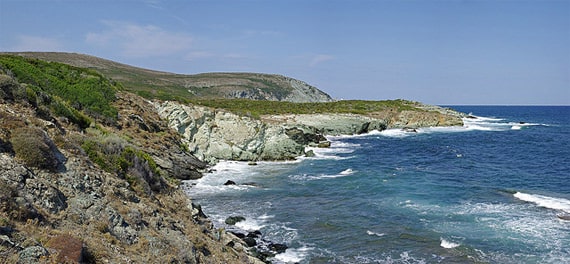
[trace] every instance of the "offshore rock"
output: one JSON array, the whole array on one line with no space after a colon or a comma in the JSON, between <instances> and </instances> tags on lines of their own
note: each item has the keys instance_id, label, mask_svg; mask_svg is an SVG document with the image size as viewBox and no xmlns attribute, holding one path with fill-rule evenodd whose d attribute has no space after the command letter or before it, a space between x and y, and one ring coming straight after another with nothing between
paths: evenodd
<instances>
[{"instance_id":1,"label":"offshore rock","mask_svg":"<svg viewBox=\"0 0 570 264\"><path fill-rule=\"evenodd\" d=\"M247 220L246 219L246 218L242 216L229 216L225 221L226 224L230 225L234 225L239 222Z\"/></svg>"}]
</instances>

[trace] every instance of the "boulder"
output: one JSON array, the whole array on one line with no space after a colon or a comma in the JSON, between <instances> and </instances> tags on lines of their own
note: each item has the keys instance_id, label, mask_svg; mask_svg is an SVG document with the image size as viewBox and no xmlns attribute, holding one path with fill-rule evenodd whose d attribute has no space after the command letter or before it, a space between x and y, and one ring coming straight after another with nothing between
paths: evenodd
<instances>
[{"instance_id":1,"label":"boulder","mask_svg":"<svg viewBox=\"0 0 570 264\"><path fill-rule=\"evenodd\" d=\"M56 250L57 254L57 263L83 263L84 248L81 240L70 235L59 235L49 240L47 244L49 248Z\"/></svg>"},{"instance_id":2,"label":"boulder","mask_svg":"<svg viewBox=\"0 0 570 264\"><path fill-rule=\"evenodd\" d=\"M236 182L235 182L231 180L227 180L224 184L225 186L230 185L236 185Z\"/></svg>"},{"instance_id":3,"label":"boulder","mask_svg":"<svg viewBox=\"0 0 570 264\"><path fill-rule=\"evenodd\" d=\"M329 148L331 146L331 142L329 141L321 141L323 142L319 142L317 145L318 148Z\"/></svg>"},{"instance_id":4,"label":"boulder","mask_svg":"<svg viewBox=\"0 0 570 264\"><path fill-rule=\"evenodd\" d=\"M257 243L255 239L256 238L254 238L247 236L242 239L246 244L249 247L253 247L257 245Z\"/></svg>"},{"instance_id":5,"label":"boulder","mask_svg":"<svg viewBox=\"0 0 570 264\"><path fill-rule=\"evenodd\" d=\"M41 257L48 256L49 254L48 250L43 247L39 246L30 246L20 251L19 255L18 264L32 264L39 263Z\"/></svg>"},{"instance_id":6,"label":"boulder","mask_svg":"<svg viewBox=\"0 0 570 264\"><path fill-rule=\"evenodd\" d=\"M272 243L267 247L271 250L278 253L284 253L288 247L284 244L274 243Z\"/></svg>"},{"instance_id":7,"label":"boulder","mask_svg":"<svg viewBox=\"0 0 570 264\"><path fill-rule=\"evenodd\" d=\"M258 238L260 238L262 234L259 230L255 230L257 231L249 232L247 235L247 237Z\"/></svg>"},{"instance_id":8,"label":"boulder","mask_svg":"<svg viewBox=\"0 0 570 264\"><path fill-rule=\"evenodd\" d=\"M247 220L246 219L246 218L242 216L231 216L227 218L226 217L225 223L229 225L234 225L239 222Z\"/></svg>"}]
</instances>

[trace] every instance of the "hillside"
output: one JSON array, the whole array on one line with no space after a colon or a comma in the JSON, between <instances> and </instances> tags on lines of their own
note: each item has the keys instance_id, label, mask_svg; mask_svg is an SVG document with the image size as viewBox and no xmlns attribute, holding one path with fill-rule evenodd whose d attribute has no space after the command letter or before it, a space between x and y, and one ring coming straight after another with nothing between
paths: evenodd
<instances>
[{"instance_id":1,"label":"hillside","mask_svg":"<svg viewBox=\"0 0 570 264\"><path fill-rule=\"evenodd\" d=\"M261 100L301 102L328 102L333 101L329 95L302 81L280 75L252 73L208 73L189 75L162 72L139 68L88 55L73 53L49 52L19 52L15 53L0 53L5 54L17 55L32 58L63 63L83 68L93 69L114 80L122 83L126 90L148 98L155 98L165 100L188 100L196 98L237 98Z\"/></svg>"},{"instance_id":2,"label":"hillside","mask_svg":"<svg viewBox=\"0 0 570 264\"><path fill-rule=\"evenodd\" d=\"M208 166L188 153L180 135L171 129L160 118L149 101L130 93L119 91L118 86L98 73L87 69L39 61L28 63L17 59L1 58L0 74L0 263L261 263L248 255L240 239L213 228L211 223L200 210L179 187L180 180L200 177Z\"/></svg>"}]
</instances>

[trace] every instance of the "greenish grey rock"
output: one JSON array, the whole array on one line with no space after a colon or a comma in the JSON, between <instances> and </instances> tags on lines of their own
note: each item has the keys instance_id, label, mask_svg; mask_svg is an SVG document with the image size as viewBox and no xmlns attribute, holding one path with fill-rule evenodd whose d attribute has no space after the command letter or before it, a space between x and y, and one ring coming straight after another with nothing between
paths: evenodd
<instances>
[{"instance_id":1,"label":"greenish grey rock","mask_svg":"<svg viewBox=\"0 0 570 264\"><path fill-rule=\"evenodd\" d=\"M300 114L270 115L262 116L260 120L238 115L222 110L193 105L184 105L174 102L154 103L160 116L168 121L169 126L183 135L189 147L190 152L203 161L214 163L220 160L254 161L261 160L289 160L306 154L305 147L310 146L327 147L331 146L323 135L353 135L385 130L389 128L444 126L457 126L463 124L461 114L441 107L418 104L419 109L414 111L392 111L385 113L381 116L374 117L355 114Z\"/></svg>"},{"instance_id":2,"label":"greenish grey rock","mask_svg":"<svg viewBox=\"0 0 570 264\"><path fill-rule=\"evenodd\" d=\"M48 250L40 246L32 246L24 249L19 253L19 258L17 263L20 264L32 264L39 263L40 258L43 256L48 256L49 254Z\"/></svg>"},{"instance_id":3,"label":"greenish grey rock","mask_svg":"<svg viewBox=\"0 0 570 264\"><path fill-rule=\"evenodd\" d=\"M230 225L234 225L239 222L247 220L246 219L246 218L242 216L229 216L225 221L226 224Z\"/></svg>"}]
</instances>

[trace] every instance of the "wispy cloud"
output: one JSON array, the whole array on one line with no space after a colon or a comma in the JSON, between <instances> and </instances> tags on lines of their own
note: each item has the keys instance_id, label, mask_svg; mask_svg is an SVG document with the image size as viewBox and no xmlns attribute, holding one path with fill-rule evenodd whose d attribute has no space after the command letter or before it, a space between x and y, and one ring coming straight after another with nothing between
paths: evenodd
<instances>
[{"instance_id":1,"label":"wispy cloud","mask_svg":"<svg viewBox=\"0 0 570 264\"><path fill-rule=\"evenodd\" d=\"M36 36L25 35L21 35L17 37L17 43L10 49L13 51L62 51L64 48L63 42L55 38Z\"/></svg>"},{"instance_id":2,"label":"wispy cloud","mask_svg":"<svg viewBox=\"0 0 570 264\"><path fill-rule=\"evenodd\" d=\"M192 46L193 38L189 35L184 33L168 31L153 25L140 25L132 23L116 21L102 21L107 28L100 32L91 32L86 35L86 42L90 44L106 48L114 48L120 50L122 55L130 57L148 57L169 55L186 52L190 50Z\"/></svg>"},{"instance_id":3,"label":"wispy cloud","mask_svg":"<svg viewBox=\"0 0 570 264\"><path fill-rule=\"evenodd\" d=\"M194 52L190 52L184 56L185 61L186 60L191 61L202 59L215 57L215 54L205 51L192 51Z\"/></svg>"},{"instance_id":4,"label":"wispy cloud","mask_svg":"<svg viewBox=\"0 0 570 264\"><path fill-rule=\"evenodd\" d=\"M144 4L152 8L158 9L161 10L163 9L162 5L162 1L160 0L143 0Z\"/></svg>"},{"instance_id":5,"label":"wispy cloud","mask_svg":"<svg viewBox=\"0 0 570 264\"><path fill-rule=\"evenodd\" d=\"M209 59L222 60L226 59L230 60L247 59L251 57L243 54L235 53L230 53L220 54L208 51L194 51L187 53L184 57L184 59L188 61L194 61L202 59Z\"/></svg>"},{"instance_id":6,"label":"wispy cloud","mask_svg":"<svg viewBox=\"0 0 570 264\"><path fill-rule=\"evenodd\" d=\"M317 54L319 55L314 55L311 59L309 65L310 67L314 67L322 63L327 61L334 60L334 56L329 55L325 54Z\"/></svg>"}]
</instances>

